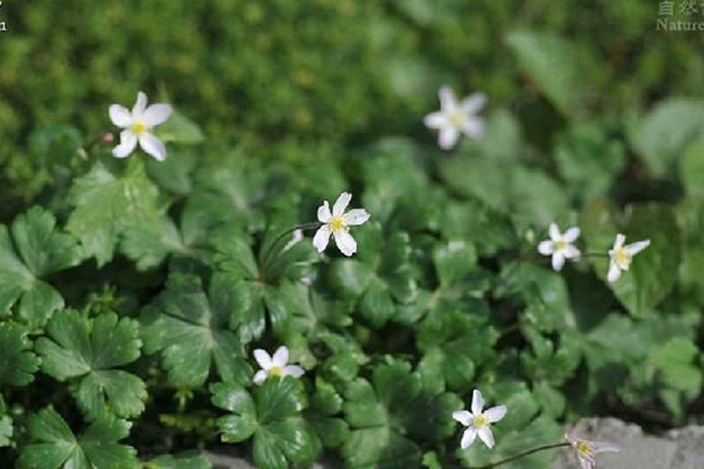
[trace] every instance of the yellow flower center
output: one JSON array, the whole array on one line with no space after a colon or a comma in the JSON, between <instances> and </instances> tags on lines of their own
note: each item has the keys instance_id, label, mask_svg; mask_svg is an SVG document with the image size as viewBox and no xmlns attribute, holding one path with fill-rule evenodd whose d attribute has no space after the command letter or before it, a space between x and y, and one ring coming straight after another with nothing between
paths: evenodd
<instances>
[{"instance_id":1,"label":"yellow flower center","mask_svg":"<svg viewBox=\"0 0 704 469\"><path fill-rule=\"evenodd\" d=\"M557 250L564 250L569 244L569 243L563 240L559 240L555 242L555 246Z\"/></svg>"},{"instance_id":2,"label":"yellow flower center","mask_svg":"<svg viewBox=\"0 0 704 469\"><path fill-rule=\"evenodd\" d=\"M614 259L617 264L622 268L627 268L631 261L631 256L624 248L620 248L615 251L614 255Z\"/></svg>"},{"instance_id":3,"label":"yellow flower center","mask_svg":"<svg viewBox=\"0 0 704 469\"><path fill-rule=\"evenodd\" d=\"M479 415L474 417L473 422L474 426L477 427L483 427L487 425L488 421L486 417L482 414Z\"/></svg>"},{"instance_id":4,"label":"yellow flower center","mask_svg":"<svg viewBox=\"0 0 704 469\"><path fill-rule=\"evenodd\" d=\"M575 449L582 455L588 458L593 458L595 454L594 452L587 442L579 440L574 445Z\"/></svg>"},{"instance_id":5,"label":"yellow flower center","mask_svg":"<svg viewBox=\"0 0 704 469\"><path fill-rule=\"evenodd\" d=\"M450 122L451 122L453 126L458 127L462 126L464 124L465 120L464 115L458 110L456 110L451 113L450 118Z\"/></svg>"},{"instance_id":6,"label":"yellow flower center","mask_svg":"<svg viewBox=\"0 0 704 469\"><path fill-rule=\"evenodd\" d=\"M132 131L137 134L141 134L147 130L147 126L141 122L137 122L132 125Z\"/></svg>"},{"instance_id":7,"label":"yellow flower center","mask_svg":"<svg viewBox=\"0 0 704 469\"><path fill-rule=\"evenodd\" d=\"M334 216L330 222L330 225L333 231L339 231L345 228L344 221L342 216Z\"/></svg>"},{"instance_id":8,"label":"yellow flower center","mask_svg":"<svg viewBox=\"0 0 704 469\"><path fill-rule=\"evenodd\" d=\"M281 377L283 374L283 368L279 366L273 366L269 371L269 376L276 377Z\"/></svg>"}]
</instances>

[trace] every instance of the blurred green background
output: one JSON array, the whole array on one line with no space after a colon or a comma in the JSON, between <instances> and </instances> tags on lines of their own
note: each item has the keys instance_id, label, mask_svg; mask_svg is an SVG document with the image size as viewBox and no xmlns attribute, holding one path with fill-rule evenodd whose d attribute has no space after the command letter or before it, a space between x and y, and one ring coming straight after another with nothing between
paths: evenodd
<instances>
[{"instance_id":1,"label":"blurred green background","mask_svg":"<svg viewBox=\"0 0 704 469\"><path fill-rule=\"evenodd\" d=\"M51 180L47 170L54 162L31 137L39 127L71 124L76 130L62 132L86 141L111 126L106 110L112 102L131 106L139 89L154 97L160 90L180 111L204 128L207 148L237 145L253 157L304 164L326 158L348 161L364 146L384 135L413 135L431 145L435 137L422 127L422 116L437 108L437 89L443 84L452 85L461 96L477 89L488 93L491 107L504 106L518 116L528 141L547 150L567 118L579 120L596 114L621 119L668 95L701 96L704 57L701 53L703 33L656 31L659 2L648 0L622 2L550 0L496 2L492 0L155 0L151 1L5 0L0 15L9 31L0 35L0 163L3 167L1 200L18 208L35 198ZM539 91L516 49L529 50L529 61L545 62L548 72L555 57L574 63L574 69L556 84L559 89ZM536 33L541 41L533 46L521 33ZM568 45L567 57L558 57Z\"/></svg>"}]
</instances>

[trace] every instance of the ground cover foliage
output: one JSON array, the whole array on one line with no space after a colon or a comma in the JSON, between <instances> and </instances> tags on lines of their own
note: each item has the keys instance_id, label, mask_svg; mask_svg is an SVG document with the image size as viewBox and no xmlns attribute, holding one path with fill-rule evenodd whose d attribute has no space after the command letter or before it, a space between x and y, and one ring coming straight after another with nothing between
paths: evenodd
<instances>
[{"instance_id":1,"label":"ground cover foliage","mask_svg":"<svg viewBox=\"0 0 704 469\"><path fill-rule=\"evenodd\" d=\"M207 468L201 449L233 444L262 468L306 467L327 452L347 467L479 467L534 447L561 441L563 424L593 414L620 416L654 431L702 421L702 327L704 248L704 110L701 83L700 33L655 31L659 6L651 2L337 1L324 0L96 2L4 2L0 14L11 30L0 35L0 179L0 460L25 468ZM171 118L153 131L167 145L168 157L160 163L139 150L126 159L114 159L102 133L114 130L107 113L112 103L132 104L139 89L175 108ZM438 108L438 89L446 84L460 97L481 89L488 97L481 139L462 139L452 151L441 151L422 118ZM353 257L342 256L332 243L322 255L312 245L314 230L286 234L284 249L276 237L297 225L316 221L317 207L347 191L372 217L351 231L359 247ZM491 404L507 405L506 417L492 426L497 446L460 449L461 430L451 413L470 406L474 388ZM557 272L537 249L552 223L582 228L576 244L586 255ZM256 348L272 353L283 344L306 374L254 383ZM606 280L615 234L652 241L615 283ZM544 451L503 467L544 469L554 456Z\"/></svg>"}]
</instances>

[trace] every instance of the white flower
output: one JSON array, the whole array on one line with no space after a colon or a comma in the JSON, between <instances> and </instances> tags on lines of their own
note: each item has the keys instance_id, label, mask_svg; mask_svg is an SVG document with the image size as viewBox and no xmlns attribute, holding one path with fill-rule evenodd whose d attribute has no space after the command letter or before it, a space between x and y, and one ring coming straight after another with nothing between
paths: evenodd
<instances>
[{"instance_id":1,"label":"white flower","mask_svg":"<svg viewBox=\"0 0 704 469\"><path fill-rule=\"evenodd\" d=\"M443 86L439 92L441 110L425 115L424 122L428 128L439 130L439 146L444 150L448 150L454 147L461 133L473 138L481 137L484 132L484 121L476 115L484 106L487 100L486 95L480 92L474 93L461 101L457 101L453 92L449 87Z\"/></svg>"},{"instance_id":2,"label":"white flower","mask_svg":"<svg viewBox=\"0 0 704 469\"><path fill-rule=\"evenodd\" d=\"M151 133L153 127L163 123L168 119L172 112L172 107L167 104L154 104L147 107L147 96L140 90L135 104L131 112L119 104L114 104L109 107L109 115L113 124L124 129L120 134L120 144L113 149L113 156L120 158L125 158L133 152L138 142L144 151L158 160L163 161L166 157L166 150L161 141Z\"/></svg>"},{"instance_id":3,"label":"white flower","mask_svg":"<svg viewBox=\"0 0 704 469\"><path fill-rule=\"evenodd\" d=\"M565 437L575 450L582 469L594 469L596 466L596 462L595 458L596 454L604 452L619 452L620 448L613 444L604 442L590 441L578 438L573 434L567 433Z\"/></svg>"},{"instance_id":4,"label":"white flower","mask_svg":"<svg viewBox=\"0 0 704 469\"><path fill-rule=\"evenodd\" d=\"M289 356L289 352L286 346L282 346L277 349L272 358L264 349L255 349L253 352L255 359L262 369L254 375L253 380L255 384L260 385L269 377L275 376L279 377L288 376L292 376L298 378L304 374L304 370L299 365L287 365Z\"/></svg>"},{"instance_id":5,"label":"white flower","mask_svg":"<svg viewBox=\"0 0 704 469\"><path fill-rule=\"evenodd\" d=\"M483 412L484 401L480 391L475 389L473 393L471 407L471 412L464 410L453 412L452 418L468 428L464 431L461 441L461 448L466 449L473 443L477 435L485 443L488 448L494 447L494 438L489 424L497 422L503 418L507 411L507 407L503 405L492 407Z\"/></svg>"},{"instance_id":6,"label":"white flower","mask_svg":"<svg viewBox=\"0 0 704 469\"><path fill-rule=\"evenodd\" d=\"M537 248L539 253L546 256L552 255L552 268L556 271L560 271L565 263L565 259L574 259L579 257L581 252L571 244L580 236L580 229L577 227L568 228L564 234L560 233L558 226L552 222L549 227L549 232L550 240L541 241Z\"/></svg>"},{"instance_id":7,"label":"white flower","mask_svg":"<svg viewBox=\"0 0 704 469\"><path fill-rule=\"evenodd\" d=\"M633 256L649 246L650 240L648 239L623 246L626 238L623 234L617 234L613 247L608 253L610 257L610 263L607 278L608 282L615 282L621 276L621 272L629 269Z\"/></svg>"},{"instance_id":8,"label":"white flower","mask_svg":"<svg viewBox=\"0 0 704 469\"><path fill-rule=\"evenodd\" d=\"M353 196L344 191L335 202L331 213L327 200L318 208L317 215L318 219L323 225L319 228L314 236L313 243L314 247L320 252L324 251L328 244L330 236L332 235L339 250L346 256L350 256L356 252L357 248L357 244L353 237L349 234L349 226L354 226L363 224L370 218L370 214L364 209L353 209L346 213L344 212Z\"/></svg>"}]
</instances>

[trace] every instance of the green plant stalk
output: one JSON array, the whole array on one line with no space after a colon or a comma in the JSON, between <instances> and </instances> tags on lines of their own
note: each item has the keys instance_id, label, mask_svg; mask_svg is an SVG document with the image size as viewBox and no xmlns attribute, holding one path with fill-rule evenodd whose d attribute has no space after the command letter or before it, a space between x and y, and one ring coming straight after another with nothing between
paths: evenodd
<instances>
[{"instance_id":1,"label":"green plant stalk","mask_svg":"<svg viewBox=\"0 0 704 469\"><path fill-rule=\"evenodd\" d=\"M279 250L281 242L297 230L305 231L317 228L321 226L322 222L310 222L295 226L281 233L270 245L264 254L259 271L260 273L260 278L262 278L270 261Z\"/></svg>"},{"instance_id":2,"label":"green plant stalk","mask_svg":"<svg viewBox=\"0 0 704 469\"><path fill-rule=\"evenodd\" d=\"M473 468L471 469L489 469L497 467L502 465L522 458L541 451L563 447L569 446L571 444L567 442L557 443L558 444L545 445L534 448L518 454L502 460L482 466Z\"/></svg>"}]
</instances>

